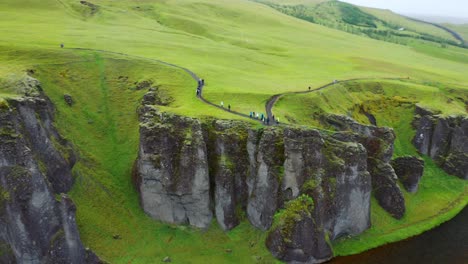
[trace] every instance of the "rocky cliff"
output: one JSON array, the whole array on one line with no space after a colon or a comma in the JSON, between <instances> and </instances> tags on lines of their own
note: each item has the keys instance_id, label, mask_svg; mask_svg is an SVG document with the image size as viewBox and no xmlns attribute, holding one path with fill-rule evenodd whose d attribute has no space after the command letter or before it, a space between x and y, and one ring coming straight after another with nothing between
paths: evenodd
<instances>
[{"instance_id":1,"label":"rocky cliff","mask_svg":"<svg viewBox=\"0 0 468 264\"><path fill-rule=\"evenodd\" d=\"M401 219L405 213L406 209L404 197L397 183L397 176L394 170L390 164L393 153L393 146L395 138L395 134L391 128L366 125L361 124L345 116L331 115L326 115L323 120L324 124L328 125L341 132L334 135L334 137L340 140L355 142L359 142L366 148L368 156L367 161L368 170L372 179L372 188L375 196L380 206L393 216L394 218Z\"/></svg>"},{"instance_id":2,"label":"rocky cliff","mask_svg":"<svg viewBox=\"0 0 468 264\"><path fill-rule=\"evenodd\" d=\"M368 142L358 133L338 133L330 134L307 128L270 127L255 129L245 122L206 119L200 120L158 111L152 100L145 100L139 110L140 120L140 151L134 169L134 182L140 194L140 202L145 212L155 219L170 223L187 224L201 228L208 228L214 216L224 230L233 229L244 216L254 226L262 230L270 230L269 249L279 258L284 260L295 259L300 262L305 259L325 260L333 256L328 242L342 236L359 234L370 227L370 199L373 188L372 177L389 178L397 194L387 190L381 192L392 197L401 194L395 182L394 171L388 163L392 154L394 136L391 130L370 129L377 139ZM276 221L275 215L283 209L287 210L303 195L313 201L313 208L300 217L304 222L284 220L290 227L284 227ZM313 241L296 241L294 253L284 252L283 248L289 248L288 236L283 235L285 228L305 239L305 234L312 234ZM378 171L380 167L371 163L375 159L384 165L382 175L369 173L369 163ZM400 201L389 200L388 204L401 208ZM277 252L276 245L281 245L283 251ZM316 245L311 250L310 243Z\"/></svg>"},{"instance_id":3,"label":"rocky cliff","mask_svg":"<svg viewBox=\"0 0 468 264\"><path fill-rule=\"evenodd\" d=\"M19 84L19 88L24 93L23 97L16 99L8 99L0 108L0 262L5 263L98 263L99 259L90 251L85 249L81 242L75 220L75 214L76 208L71 200L64 194L58 195L67 191L72 187L73 179L70 171L76 160L68 143L58 134L53 125L53 118L54 110L50 101L43 95L39 82L32 78L28 77Z\"/></svg>"},{"instance_id":4,"label":"rocky cliff","mask_svg":"<svg viewBox=\"0 0 468 264\"><path fill-rule=\"evenodd\" d=\"M468 118L461 116L453 116L445 117L434 113L420 107L416 107L415 114L415 118L413 125L416 130L416 134L413 140L414 145L420 153L429 156L443 169L448 173L459 177L463 179L468 179Z\"/></svg>"}]
</instances>

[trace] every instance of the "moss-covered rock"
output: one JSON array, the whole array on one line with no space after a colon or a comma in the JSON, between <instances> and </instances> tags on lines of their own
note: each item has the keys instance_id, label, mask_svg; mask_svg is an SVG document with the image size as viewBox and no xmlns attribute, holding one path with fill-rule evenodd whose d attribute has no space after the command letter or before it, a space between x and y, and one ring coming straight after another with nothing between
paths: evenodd
<instances>
[{"instance_id":1,"label":"moss-covered rock","mask_svg":"<svg viewBox=\"0 0 468 264\"><path fill-rule=\"evenodd\" d=\"M306 195L302 195L297 198L287 203L284 210L280 211L275 218L275 223L266 240L266 246L275 257L289 263L320 263L329 259L333 256L331 248L327 241L325 234L322 227L314 221L313 217L314 205L313 199Z\"/></svg>"},{"instance_id":2,"label":"moss-covered rock","mask_svg":"<svg viewBox=\"0 0 468 264\"><path fill-rule=\"evenodd\" d=\"M428 155L443 169L448 173L459 177L463 179L468 179L468 118L463 116L455 116L443 117L421 107L416 107L415 118L413 124L417 130L412 142L421 154Z\"/></svg>"},{"instance_id":3,"label":"moss-covered rock","mask_svg":"<svg viewBox=\"0 0 468 264\"><path fill-rule=\"evenodd\" d=\"M408 192L415 192L418 190L418 186L419 182L423 175L424 169L424 160L417 157L411 156L404 157L399 157L393 160L392 160L391 164L394 169L396 174L403 185Z\"/></svg>"}]
</instances>

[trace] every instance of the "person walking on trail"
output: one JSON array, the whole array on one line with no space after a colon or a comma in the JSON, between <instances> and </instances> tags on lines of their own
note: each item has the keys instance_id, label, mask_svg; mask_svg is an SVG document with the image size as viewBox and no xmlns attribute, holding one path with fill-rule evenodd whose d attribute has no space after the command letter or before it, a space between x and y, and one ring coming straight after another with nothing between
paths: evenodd
<instances>
[{"instance_id":1,"label":"person walking on trail","mask_svg":"<svg viewBox=\"0 0 468 264\"><path fill-rule=\"evenodd\" d=\"M200 88L197 88L196 93L197 96L201 95L200 94Z\"/></svg>"},{"instance_id":2,"label":"person walking on trail","mask_svg":"<svg viewBox=\"0 0 468 264\"><path fill-rule=\"evenodd\" d=\"M201 79L201 85L204 86L205 84L205 83L204 79Z\"/></svg>"},{"instance_id":3,"label":"person walking on trail","mask_svg":"<svg viewBox=\"0 0 468 264\"><path fill-rule=\"evenodd\" d=\"M62 42L60 45L61 48L64 48L64 44Z\"/></svg>"},{"instance_id":4,"label":"person walking on trail","mask_svg":"<svg viewBox=\"0 0 468 264\"><path fill-rule=\"evenodd\" d=\"M224 107L224 102L222 100L220 104L223 109Z\"/></svg>"},{"instance_id":5,"label":"person walking on trail","mask_svg":"<svg viewBox=\"0 0 468 264\"><path fill-rule=\"evenodd\" d=\"M231 106L232 105L228 104L228 111L231 111Z\"/></svg>"},{"instance_id":6,"label":"person walking on trail","mask_svg":"<svg viewBox=\"0 0 468 264\"><path fill-rule=\"evenodd\" d=\"M311 91L311 87L309 85L308 90Z\"/></svg>"},{"instance_id":7,"label":"person walking on trail","mask_svg":"<svg viewBox=\"0 0 468 264\"><path fill-rule=\"evenodd\" d=\"M249 117L252 118L252 112L249 112Z\"/></svg>"},{"instance_id":8,"label":"person walking on trail","mask_svg":"<svg viewBox=\"0 0 468 264\"><path fill-rule=\"evenodd\" d=\"M262 112L261 116L260 120L261 119L262 122L264 120L264 116Z\"/></svg>"}]
</instances>

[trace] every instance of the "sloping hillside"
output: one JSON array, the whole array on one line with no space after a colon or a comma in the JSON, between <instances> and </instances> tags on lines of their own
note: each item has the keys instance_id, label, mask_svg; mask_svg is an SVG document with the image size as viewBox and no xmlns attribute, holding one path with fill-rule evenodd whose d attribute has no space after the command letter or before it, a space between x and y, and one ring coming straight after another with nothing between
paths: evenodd
<instances>
[{"instance_id":1,"label":"sloping hillside","mask_svg":"<svg viewBox=\"0 0 468 264\"><path fill-rule=\"evenodd\" d=\"M240 226L226 234L214 222L209 230L204 231L154 222L141 210L137 193L131 181L132 166L138 151L138 118L136 111L146 89L153 88L161 92L163 103L159 110L193 117L249 120L205 104L195 97L196 83L186 72L161 61L190 69L206 81L204 96L212 102L230 104L234 110L244 113L265 111L265 102L274 94L316 87L336 79L360 78L407 77L421 82L467 89L468 53L466 49L421 43L410 47L384 42L310 23L282 13L266 5L246 0L173 0L169 1L57 0L2 0L0 4L0 98L17 97L16 84L28 74L41 81L43 90L57 107L56 128L74 145L79 157L73 171L76 182L70 194L77 206L77 221L83 242L103 259L112 263L152 263L170 255L175 263L252 263L271 263L275 261L264 246L265 234L251 227L244 217ZM310 100L295 102L298 109L285 108L285 115L308 113L302 108ZM371 16L352 8L359 15L356 24L368 27ZM70 94L75 103L71 108L64 100L64 94ZM314 4L318 1L285 1L289 4ZM371 247L382 243L376 226L376 243L366 246ZM332 19L332 13L327 13L323 20ZM393 222L385 228L392 228L400 222ZM460 183L454 193L464 188ZM342 250L342 254L353 252Z\"/></svg>"}]
</instances>

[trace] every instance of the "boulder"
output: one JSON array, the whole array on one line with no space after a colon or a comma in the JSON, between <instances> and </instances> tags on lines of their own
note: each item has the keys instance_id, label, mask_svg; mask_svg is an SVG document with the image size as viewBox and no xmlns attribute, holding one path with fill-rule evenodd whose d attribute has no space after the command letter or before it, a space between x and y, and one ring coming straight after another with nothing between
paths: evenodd
<instances>
[{"instance_id":1,"label":"boulder","mask_svg":"<svg viewBox=\"0 0 468 264\"><path fill-rule=\"evenodd\" d=\"M400 181L408 192L412 192L413 193L418 191L418 185L420 180L423 175L424 169L424 161L418 157L410 156L404 157L399 157L393 160L392 160L391 164L394 169L397 176Z\"/></svg>"},{"instance_id":2,"label":"boulder","mask_svg":"<svg viewBox=\"0 0 468 264\"><path fill-rule=\"evenodd\" d=\"M65 94L64 97L64 99L66 103L68 106L72 106L74 103L72 96L68 94Z\"/></svg>"}]
</instances>

